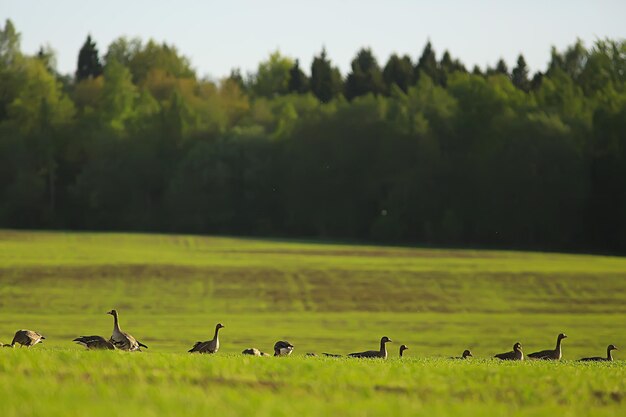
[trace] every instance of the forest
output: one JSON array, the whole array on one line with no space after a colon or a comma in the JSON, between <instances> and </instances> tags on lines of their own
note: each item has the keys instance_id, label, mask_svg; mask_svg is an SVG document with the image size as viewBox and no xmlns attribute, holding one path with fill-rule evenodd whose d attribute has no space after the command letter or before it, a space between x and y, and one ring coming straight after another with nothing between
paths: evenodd
<instances>
[{"instance_id":1,"label":"forest","mask_svg":"<svg viewBox=\"0 0 626 417\"><path fill-rule=\"evenodd\" d=\"M302 68L298 60L273 51L252 74L235 69L223 80L200 78L190 62L173 44L120 37L100 53L96 40L88 36L78 54L75 74L57 73L53 48L46 46L33 56L21 52L19 32L8 19L0 29L0 228L143 231L321 239L463 247L517 248L626 254L626 40L599 39L591 46L576 40L564 50L553 49L545 70L531 74L522 54L512 68L495 55L493 68L467 67L447 51L439 54L430 42L412 55L393 55L380 64L369 47L356 52L348 74L342 74L321 47L309 68Z\"/></svg>"}]
</instances>

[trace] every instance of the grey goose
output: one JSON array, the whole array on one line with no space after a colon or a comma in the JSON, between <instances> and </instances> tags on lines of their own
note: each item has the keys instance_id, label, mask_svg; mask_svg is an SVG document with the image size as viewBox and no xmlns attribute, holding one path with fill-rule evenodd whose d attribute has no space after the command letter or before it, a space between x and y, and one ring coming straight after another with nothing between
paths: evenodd
<instances>
[{"instance_id":1,"label":"grey goose","mask_svg":"<svg viewBox=\"0 0 626 417\"><path fill-rule=\"evenodd\" d=\"M567 337L565 334L561 333L557 336L556 346L555 349L550 349L532 353L527 355L528 358L536 359L551 360L561 360L562 354L561 341Z\"/></svg>"},{"instance_id":2,"label":"grey goose","mask_svg":"<svg viewBox=\"0 0 626 417\"><path fill-rule=\"evenodd\" d=\"M293 350L294 346L288 342L286 341L277 341L274 346L274 356L287 356L291 354Z\"/></svg>"},{"instance_id":3,"label":"grey goose","mask_svg":"<svg viewBox=\"0 0 626 417\"><path fill-rule=\"evenodd\" d=\"M118 349L126 351L141 351L140 347L148 348L147 346L136 340L133 336L128 333L121 331L119 324L119 319L117 311L114 309L106 313L113 316L114 320L114 326L113 330L112 335L109 341Z\"/></svg>"},{"instance_id":4,"label":"grey goose","mask_svg":"<svg viewBox=\"0 0 626 417\"><path fill-rule=\"evenodd\" d=\"M220 345L219 340L218 333L220 329L226 327L220 323L218 323L215 328L214 336L211 340L203 342L198 341L194 345L188 352L193 353L205 353L212 354L216 353L219 349Z\"/></svg>"},{"instance_id":5,"label":"grey goose","mask_svg":"<svg viewBox=\"0 0 626 417\"><path fill-rule=\"evenodd\" d=\"M467 349L463 351L462 356L458 357L452 357L449 359L462 359L464 360L470 357L474 357L473 356L470 350Z\"/></svg>"},{"instance_id":6,"label":"grey goose","mask_svg":"<svg viewBox=\"0 0 626 417\"><path fill-rule=\"evenodd\" d=\"M45 337L39 333L34 331L22 329L23 330L18 330L15 334L13 339L10 345L12 348L17 342L21 346L25 346L30 347L35 345L43 341Z\"/></svg>"},{"instance_id":7,"label":"grey goose","mask_svg":"<svg viewBox=\"0 0 626 417\"><path fill-rule=\"evenodd\" d=\"M404 344L402 344L399 349L399 356L402 357L403 357L403 352L409 348Z\"/></svg>"},{"instance_id":8,"label":"grey goose","mask_svg":"<svg viewBox=\"0 0 626 417\"><path fill-rule=\"evenodd\" d=\"M578 361L607 361L611 362L613 361L612 352L614 350L618 350L618 348L612 344L607 347L607 356L605 357L592 357L582 358Z\"/></svg>"},{"instance_id":9,"label":"grey goose","mask_svg":"<svg viewBox=\"0 0 626 417\"><path fill-rule=\"evenodd\" d=\"M513 351L508 352L495 355L494 357L503 360L524 360L524 357L521 344L518 342L516 343L515 343L513 347Z\"/></svg>"},{"instance_id":10,"label":"grey goose","mask_svg":"<svg viewBox=\"0 0 626 417\"><path fill-rule=\"evenodd\" d=\"M73 339L73 341L89 350L114 350L115 348L114 344L103 337L96 335L90 336L81 336Z\"/></svg>"},{"instance_id":11,"label":"grey goose","mask_svg":"<svg viewBox=\"0 0 626 417\"><path fill-rule=\"evenodd\" d=\"M380 341L380 348L378 351L374 350L370 351L358 352L349 354L348 356L358 358L379 358L386 359L387 357L386 343L392 342L393 341L386 336L383 336Z\"/></svg>"},{"instance_id":12,"label":"grey goose","mask_svg":"<svg viewBox=\"0 0 626 417\"><path fill-rule=\"evenodd\" d=\"M246 355L259 356L270 356L270 355L264 352L263 352L256 348L249 348L242 351L242 354Z\"/></svg>"}]
</instances>

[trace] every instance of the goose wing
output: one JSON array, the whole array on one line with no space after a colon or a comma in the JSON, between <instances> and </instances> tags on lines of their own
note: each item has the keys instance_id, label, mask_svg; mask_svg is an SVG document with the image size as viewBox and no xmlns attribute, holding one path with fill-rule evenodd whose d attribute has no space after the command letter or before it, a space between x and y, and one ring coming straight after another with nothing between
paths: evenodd
<instances>
[{"instance_id":1,"label":"goose wing","mask_svg":"<svg viewBox=\"0 0 626 417\"><path fill-rule=\"evenodd\" d=\"M608 359L601 357L586 357L588 358L582 358L578 360L580 361L605 361Z\"/></svg>"},{"instance_id":2,"label":"goose wing","mask_svg":"<svg viewBox=\"0 0 626 417\"><path fill-rule=\"evenodd\" d=\"M348 356L352 357L361 358L369 358L378 357L380 353L379 351L366 351L362 352L358 352L349 354Z\"/></svg>"},{"instance_id":3,"label":"goose wing","mask_svg":"<svg viewBox=\"0 0 626 417\"><path fill-rule=\"evenodd\" d=\"M82 336L75 339L73 341L89 349L107 349L111 350L115 349L115 346L104 338L100 336L96 335L90 336Z\"/></svg>"},{"instance_id":4,"label":"goose wing","mask_svg":"<svg viewBox=\"0 0 626 417\"><path fill-rule=\"evenodd\" d=\"M535 352L527 355L528 357L536 359L548 359L553 357L556 351L552 350L542 350L544 351Z\"/></svg>"},{"instance_id":5,"label":"goose wing","mask_svg":"<svg viewBox=\"0 0 626 417\"><path fill-rule=\"evenodd\" d=\"M510 351L505 353L497 354L493 357L503 360L510 360L514 359L515 355L515 353L514 351Z\"/></svg>"},{"instance_id":6,"label":"goose wing","mask_svg":"<svg viewBox=\"0 0 626 417\"><path fill-rule=\"evenodd\" d=\"M210 341L206 341L202 342L199 341L194 344L194 346L187 352L191 353L196 352L201 353L205 353L209 351L209 347Z\"/></svg>"}]
</instances>

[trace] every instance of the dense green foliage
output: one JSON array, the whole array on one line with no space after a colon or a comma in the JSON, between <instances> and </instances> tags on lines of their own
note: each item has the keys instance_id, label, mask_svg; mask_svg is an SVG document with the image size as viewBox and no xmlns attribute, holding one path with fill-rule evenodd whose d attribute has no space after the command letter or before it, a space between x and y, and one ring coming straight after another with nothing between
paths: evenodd
<instances>
[{"instance_id":1,"label":"dense green foliage","mask_svg":"<svg viewBox=\"0 0 626 417\"><path fill-rule=\"evenodd\" d=\"M579 357L602 355L608 343L626 347L626 306L622 300L626 289L626 258L517 252L420 249L168 235L18 232L0 231L0 342L8 343L17 328L29 328L46 334L45 342L30 349L0 349L0 413L3 417L54 416L182 415L265 416L376 416L380 415L497 416L546 416L551 415L622 416L626 399L626 369L623 350L615 352L614 363L575 363ZM120 310L122 327L150 347L141 353L87 351L70 341L81 334L111 335L111 307ZM521 341L526 352L551 348L559 331L567 333L563 362L502 363L489 358L495 353L509 350L515 341ZM307 351L344 353L375 348L381 335L389 335L391 357L387 361L303 356ZM185 353L197 340L208 340L217 321L224 323L219 354L210 357ZM279 338L296 345L291 358L255 358L238 355L246 347L257 347L268 352ZM467 362L447 360L470 347L476 357ZM401 342L410 346L403 359L396 357Z\"/></svg>"},{"instance_id":2,"label":"dense green foliage","mask_svg":"<svg viewBox=\"0 0 626 417\"><path fill-rule=\"evenodd\" d=\"M113 42L101 58L94 40L89 37L79 52L75 79L54 74L50 50L31 57L20 53L18 34L9 20L0 34L0 225L7 227L136 230L364 239L389 242L569 249L626 252L626 41L599 40L589 49L578 42L563 52L554 49L545 73L530 74L522 55L510 71L501 59L494 68L468 70L447 51L439 58L430 42L417 58L393 56L382 66L367 47L358 52L344 78L323 51L314 60L308 77L297 61L276 52L245 78L239 71L218 82L197 77L189 61L171 45L121 38Z\"/></svg>"}]
</instances>

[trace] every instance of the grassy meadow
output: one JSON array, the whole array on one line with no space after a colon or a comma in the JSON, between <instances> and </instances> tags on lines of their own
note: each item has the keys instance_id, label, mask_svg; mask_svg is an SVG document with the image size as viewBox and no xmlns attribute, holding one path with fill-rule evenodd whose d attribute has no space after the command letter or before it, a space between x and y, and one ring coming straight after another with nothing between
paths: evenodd
<instances>
[{"instance_id":1,"label":"grassy meadow","mask_svg":"<svg viewBox=\"0 0 626 417\"><path fill-rule=\"evenodd\" d=\"M518 252L423 249L168 235L0 231L0 342L9 343L16 329L26 328L42 332L48 340L32 349L0 349L0 416L144 415L196 415L203 413L228 416L327 415L334 412L346 416L393 415L580 415L617 416L626 413L626 360L626 352L615 351L616 363L586 364L572 362L582 356L602 356L610 342L626 350L626 258ZM150 347L145 353L89 352L71 342L76 335L111 335L112 318L104 312L117 308L122 327ZM488 358L520 341L526 353L553 347L559 331L567 334L562 363L500 363ZM394 340L389 346L393 358L385 362L303 356L307 352L345 353L376 348L383 334ZM296 346L290 358L254 358L238 355L244 348L257 347L270 353L275 340L286 339ZM217 356L186 355L195 341L210 339L216 322L226 325L220 334L222 346ZM445 359L470 348L476 357L470 363ZM410 346L403 359L396 358L401 343Z\"/></svg>"}]
</instances>

